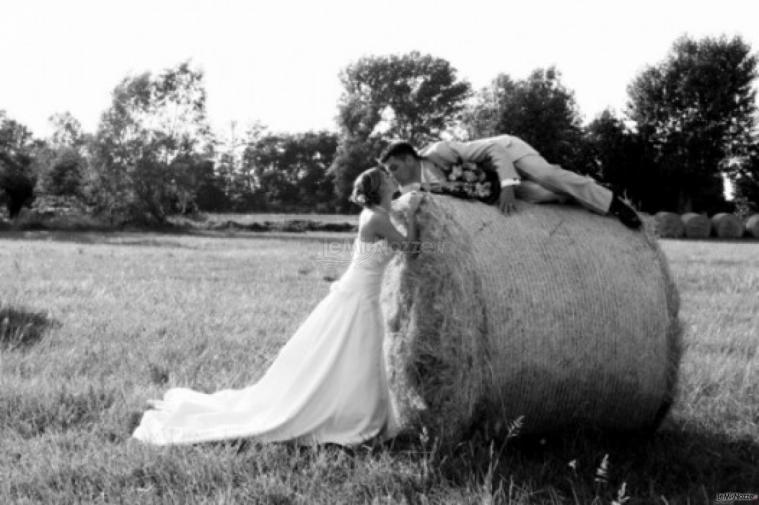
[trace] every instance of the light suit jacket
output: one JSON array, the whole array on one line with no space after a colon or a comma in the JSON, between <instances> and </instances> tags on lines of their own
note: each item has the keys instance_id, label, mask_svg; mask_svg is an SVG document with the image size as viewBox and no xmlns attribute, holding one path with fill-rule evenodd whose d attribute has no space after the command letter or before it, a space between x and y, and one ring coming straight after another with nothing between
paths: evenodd
<instances>
[{"instance_id":1,"label":"light suit jacket","mask_svg":"<svg viewBox=\"0 0 759 505\"><path fill-rule=\"evenodd\" d=\"M524 141L512 135L500 135L468 142L450 141L442 141L431 144L419 152L422 159L422 180L438 180L446 178L440 173L447 173L451 166L465 162L471 162L476 163L486 170L496 170L501 181L509 179L520 178L514 163L521 158L528 155L540 155L537 151Z\"/></svg>"}]
</instances>

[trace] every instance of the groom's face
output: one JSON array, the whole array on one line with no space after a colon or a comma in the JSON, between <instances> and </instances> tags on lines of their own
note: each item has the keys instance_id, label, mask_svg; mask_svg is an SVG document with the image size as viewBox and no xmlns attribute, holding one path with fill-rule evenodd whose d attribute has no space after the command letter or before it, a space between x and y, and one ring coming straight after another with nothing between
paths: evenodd
<instances>
[{"instance_id":1,"label":"groom's face","mask_svg":"<svg viewBox=\"0 0 759 505\"><path fill-rule=\"evenodd\" d=\"M393 156L387 159L385 166L391 175L397 182L400 185L404 185L413 182L414 178L416 159L410 155L405 155L401 156Z\"/></svg>"}]
</instances>

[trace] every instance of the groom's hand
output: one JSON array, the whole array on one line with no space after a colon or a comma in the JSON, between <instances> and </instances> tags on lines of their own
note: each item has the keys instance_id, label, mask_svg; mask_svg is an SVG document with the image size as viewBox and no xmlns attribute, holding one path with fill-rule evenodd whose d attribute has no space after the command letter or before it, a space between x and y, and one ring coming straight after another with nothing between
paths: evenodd
<instances>
[{"instance_id":1,"label":"groom's hand","mask_svg":"<svg viewBox=\"0 0 759 505\"><path fill-rule=\"evenodd\" d=\"M516 211L514 186L509 186L501 188L498 207L506 216L512 212Z\"/></svg>"}]
</instances>

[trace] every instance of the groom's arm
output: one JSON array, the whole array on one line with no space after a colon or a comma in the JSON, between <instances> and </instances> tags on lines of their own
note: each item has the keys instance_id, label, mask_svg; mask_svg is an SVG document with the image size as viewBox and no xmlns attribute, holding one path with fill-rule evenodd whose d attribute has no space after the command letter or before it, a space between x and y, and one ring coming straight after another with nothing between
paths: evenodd
<instances>
[{"instance_id":1,"label":"groom's arm","mask_svg":"<svg viewBox=\"0 0 759 505\"><path fill-rule=\"evenodd\" d=\"M515 210L515 198L514 185L510 184L504 185L504 181L519 180L518 174L505 147L499 143L489 139L482 139L469 142L445 141L434 143L423 150L419 155L442 166L448 166L464 162L472 162L477 164L485 170L495 170L502 185L498 206L505 215Z\"/></svg>"},{"instance_id":2,"label":"groom's arm","mask_svg":"<svg viewBox=\"0 0 759 505\"><path fill-rule=\"evenodd\" d=\"M470 142L443 141L432 144L423 150L420 155L442 166L448 166L463 162L471 162L476 163L484 169L496 171L500 181L518 179L519 176L506 148L501 144L490 139L481 139Z\"/></svg>"}]
</instances>

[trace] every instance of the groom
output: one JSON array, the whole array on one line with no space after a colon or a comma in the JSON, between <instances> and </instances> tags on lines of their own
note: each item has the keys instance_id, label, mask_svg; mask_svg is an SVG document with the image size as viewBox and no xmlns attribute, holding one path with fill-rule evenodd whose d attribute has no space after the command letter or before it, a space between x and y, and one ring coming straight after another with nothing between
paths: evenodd
<instances>
[{"instance_id":1,"label":"groom","mask_svg":"<svg viewBox=\"0 0 759 505\"><path fill-rule=\"evenodd\" d=\"M580 175L549 163L531 146L517 137L509 135L501 135L467 142L442 141L431 144L418 153L412 145L403 141L394 141L381 154L380 161L399 184L402 194L420 188L425 184L446 181L447 175L454 165L470 162L476 164L485 170L493 170L497 173L501 187L498 205L503 213L507 214L515 210L516 188L525 189L520 194L524 199L535 202L545 202L568 198L597 213L614 215L629 228L640 228L641 220L633 209L608 189L596 183L592 178Z\"/></svg>"}]
</instances>

